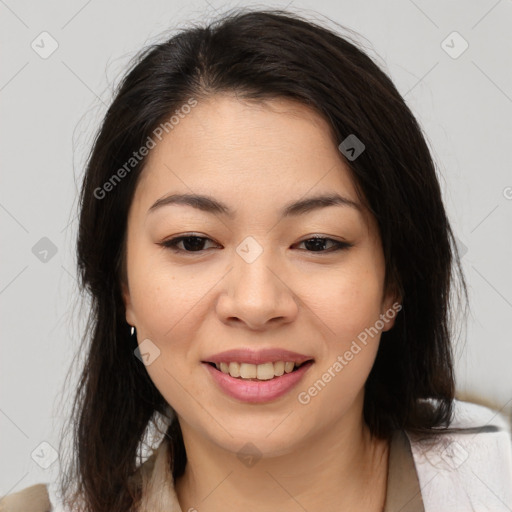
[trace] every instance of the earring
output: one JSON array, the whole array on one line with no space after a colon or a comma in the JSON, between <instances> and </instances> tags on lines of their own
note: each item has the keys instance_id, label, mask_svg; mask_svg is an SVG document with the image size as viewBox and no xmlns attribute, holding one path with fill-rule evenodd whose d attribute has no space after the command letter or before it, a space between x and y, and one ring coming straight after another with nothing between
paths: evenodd
<instances>
[{"instance_id":1,"label":"earring","mask_svg":"<svg viewBox=\"0 0 512 512\"><path fill-rule=\"evenodd\" d=\"M130 335L133 336L134 336L135 332L135 328L136 327L132 326L131 327Z\"/></svg>"}]
</instances>

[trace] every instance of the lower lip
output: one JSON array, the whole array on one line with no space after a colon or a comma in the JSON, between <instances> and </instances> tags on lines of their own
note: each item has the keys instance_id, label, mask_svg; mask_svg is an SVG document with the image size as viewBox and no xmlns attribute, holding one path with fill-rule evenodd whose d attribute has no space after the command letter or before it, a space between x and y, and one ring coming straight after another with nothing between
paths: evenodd
<instances>
[{"instance_id":1,"label":"lower lip","mask_svg":"<svg viewBox=\"0 0 512 512\"><path fill-rule=\"evenodd\" d=\"M220 388L228 395L244 402L251 403L262 403L271 401L284 395L297 385L314 362L310 361L300 366L298 369L290 373L264 381L259 381L243 380L239 378L235 378L218 370L207 363L202 363Z\"/></svg>"}]
</instances>

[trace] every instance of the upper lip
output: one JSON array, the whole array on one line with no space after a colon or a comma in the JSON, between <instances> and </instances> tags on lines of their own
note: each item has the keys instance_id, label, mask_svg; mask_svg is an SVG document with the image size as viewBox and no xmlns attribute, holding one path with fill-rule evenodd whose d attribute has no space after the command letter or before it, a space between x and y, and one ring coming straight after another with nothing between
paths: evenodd
<instances>
[{"instance_id":1,"label":"upper lip","mask_svg":"<svg viewBox=\"0 0 512 512\"><path fill-rule=\"evenodd\" d=\"M205 358L203 362L221 363L222 362L234 362L254 364L258 365L269 362L275 362L279 361L301 363L313 359L312 356L301 354L283 349L274 348L270 349L255 350L247 349L234 349L222 352Z\"/></svg>"}]
</instances>

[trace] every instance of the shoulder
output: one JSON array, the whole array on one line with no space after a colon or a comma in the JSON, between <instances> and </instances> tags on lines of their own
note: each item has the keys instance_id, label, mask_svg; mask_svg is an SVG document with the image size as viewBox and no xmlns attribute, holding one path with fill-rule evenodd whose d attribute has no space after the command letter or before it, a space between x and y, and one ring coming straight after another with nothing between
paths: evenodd
<instances>
[{"instance_id":1,"label":"shoulder","mask_svg":"<svg viewBox=\"0 0 512 512\"><path fill-rule=\"evenodd\" d=\"M496 430L504 431L510 434L511 430L511 424L505 418L501 412L479 404L460 400L454 400L454 416L449 427L458 427L466 429L475 428L480 428L482 433L485 429L482 427L487 427L487 431Z\"/></svg>"},{"instance_id":2,"label":"shoulder","mask_svg":"<svg viewBox=\"0 0 512 512\"><path fill-rule=\"evenodd\" d=\"M18 492L10 494L0 498L0 512L50 512L52 508L49 497L47 486L48 485L40 483L26 488Z\"/></svg>"},{"instance_id":3,"label":"shoulder","mask_svg":"<svg viewBox=\"0 0 512 512\"><path fill-rule=\"evenodd\" d=\"M502 510L504 503L508 508L512 507L512 445L510 425L499 412L480 405L456 400L454 404L454 416L449 426L450 430L426 438L407 433L411 443L411 448L422 491L426 511L471 510L476 506L476 510Z\"/></svg>"}]
</instances>

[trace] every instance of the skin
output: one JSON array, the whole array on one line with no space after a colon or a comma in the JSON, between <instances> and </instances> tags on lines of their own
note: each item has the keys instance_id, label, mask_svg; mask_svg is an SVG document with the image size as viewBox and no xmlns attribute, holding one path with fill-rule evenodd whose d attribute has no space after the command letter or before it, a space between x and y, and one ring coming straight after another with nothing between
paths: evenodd
<instances>
[{"instance_id":1,"label":"skin","mask_svg":"<svg viewBox=\"0 0 512 512\"><path fill-rule=\"evenodd\" d=\"M376 221L362 205L360 210L345 206L328 206L295 217L279 218L278 211L291 201L333 191L359 204L354 184L326 121L307 107L283 98L254 104L225 93L201 102L150 151L129 211L127 238L127 280L123 285L127 322L137 328L138 343L148 338L160 349L160 355L146 368L153 382L178 415L188 459L185 473L175 484L182 511L194 508L202 512L233 510L281 511L314 510L382 510L385 497L389 443L372 437L363 419L364 385L377 354L380 332L306 405L297 402L298 392L307 390L351 345L358 335L388 311L398 298L384 291L385 263ZM237 348L283 348L311 356L315 361L298 386L284 396L265 404L247 404L227 396L219 389L201 363L208 355ZM182 205L168 205L147 213L154 201L171 193L203 193L224 202L237 213L233 219ZM172 237L190 235L208 237L197 253L181 242L177 247L190 252L178 254L160 244ZM235 250L248 235L254 238L264 251L253 263L247 263ZM244 466L236 454L248 441L257 447L262 457L251 467ZM303 243L314 235L354 244L349 249L334 251L332 241L319 248ZM393 328L392 319L382 330Z\"/></svg>"}]
</instances>

